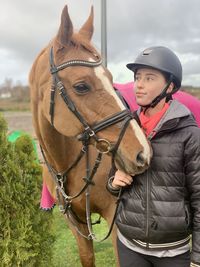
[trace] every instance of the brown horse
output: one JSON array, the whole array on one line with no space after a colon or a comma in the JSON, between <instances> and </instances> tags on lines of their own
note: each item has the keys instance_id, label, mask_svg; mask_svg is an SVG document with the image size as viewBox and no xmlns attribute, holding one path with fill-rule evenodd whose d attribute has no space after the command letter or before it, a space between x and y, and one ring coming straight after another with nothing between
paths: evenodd
<instances>
[{"instance_id":1,"label":"brown horse","mask_svg":"<svg viewBox=\"0 0 200 267\"><path fill-rule=\"evenodd\" d=\"M84 222L88 220L86 213L86 195L81 193L89 190L90 197L89 213L99 213L110 225L111 223L117 200L107 192L106 185L112 158L116 167L128 173L132 174L144 171L149 165L151 151L145 136L130 112L128 112L112 87L112 77L109 71L102 66L100 56L91 43L91 39L93 32L93 7L88 19L78 32L74 34L72 23L66 5L62 13L60 26L57 35L39 55L33 65L30 75L31 102L33 117L33 122L37 137L42 149L48 168L44 167L43 176L51 193L55 195L55 188L57 188L57 199L69 221L69 225L77 241L82 267L95 267L95 262L91 234L87 226ZM113 240L115 240L115 231L113 231Z\"/></svg>"}]
</instances>

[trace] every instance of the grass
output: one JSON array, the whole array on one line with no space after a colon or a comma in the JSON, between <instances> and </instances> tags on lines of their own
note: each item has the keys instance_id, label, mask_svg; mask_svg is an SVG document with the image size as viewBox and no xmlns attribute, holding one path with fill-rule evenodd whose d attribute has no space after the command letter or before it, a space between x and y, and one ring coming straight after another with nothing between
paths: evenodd
<instances>
[{"instance_id":1,"label":"grass","mask_svg":"<svg viewBox=\"0 0 200 267\"><path fill-rule=\"evenodd\" d=\"M80 260L79 261L78 251L75 239L68 227L66 221L64 217L60 212L57 207L53 210L54 219L54 223L53 227L55 234L56 240L54 245L52 267L81 267ZM100 243L94 241L94 245L96 262L96 267L115 267L115 261L113 249L110 238ZM99 239L105 236L108 230L106 223L103 219L101 224L94 227L94 231Z\"/></svg>"},{"instance_id":2,"label":"grass","mask_svg":"<svg viewBox=\"0 0 200 267\"><path fill-rule=\"evenodd\" d=\"M25 111L30 110L30 102L28 101L16 101L12 99L0 99L0 111Z\"/></svg>"}]
</instances>

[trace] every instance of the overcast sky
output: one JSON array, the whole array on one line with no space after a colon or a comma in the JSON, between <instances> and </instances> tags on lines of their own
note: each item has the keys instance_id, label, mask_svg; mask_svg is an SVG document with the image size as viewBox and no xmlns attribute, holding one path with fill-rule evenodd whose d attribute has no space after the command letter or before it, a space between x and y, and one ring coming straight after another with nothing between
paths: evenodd
<instances>
[{"instance_id":1,"label":"overcast sky","mask_svg":"<svg viewBox=\"0 0 200 267\"><path fill-rule=\"evenodd\" d=\"M133 77L132 73L125 67L126 63L133 61L139 52L143 49L150 46L159 45L167 46L175 52L179 57L183 65L184 85L200 86L200 0L107 0L107 55L108 67L111 71L114 77L114 81L119 83L131 81ZM100 50L101 46L101 0L27 0L0 0L1 11L0 18L0 84L3 84L6 78L12 78L14 83L19 81L27 85L29 71L35 58L40 51L56 34L60 23L60 17L63 7L67 4L74 28L78 30L88 17L91 5L94 5L95 19L94 23L95 31L93 38L94 45Z\"/></svg>"}]
</instances>

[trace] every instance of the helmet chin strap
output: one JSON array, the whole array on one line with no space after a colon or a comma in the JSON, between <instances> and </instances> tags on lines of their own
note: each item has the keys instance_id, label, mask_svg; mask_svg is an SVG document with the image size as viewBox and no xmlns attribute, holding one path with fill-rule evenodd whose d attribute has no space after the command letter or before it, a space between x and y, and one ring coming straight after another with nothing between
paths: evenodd
<instances>
[{"instance_id":1,"label":"helmet chin strap","mask_svg":"<svg viewBox=\"0 0 200 267\"><path fill-rule=\"evenodd\" d=\"M145 105L141 105L142 108L144 108L144 111L145 113L148 108L153 108L164 98L168 96L173 94L176 90L173 89L171 93L167 93L167 90L173 79L173 75L170 75L170 77L166 85L160 94L161 95L159 95L153 99L153 101L149 104Z\"/></svg>"}]
</instances>

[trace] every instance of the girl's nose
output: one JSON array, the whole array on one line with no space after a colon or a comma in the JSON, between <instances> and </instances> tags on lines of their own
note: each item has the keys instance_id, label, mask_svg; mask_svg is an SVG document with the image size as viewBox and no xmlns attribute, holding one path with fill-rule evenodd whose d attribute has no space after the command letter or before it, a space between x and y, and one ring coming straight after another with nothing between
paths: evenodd
<instances>
[{"instance_id":1,"label":"girl's nose","mask_svg":"<svg viewBox=\"0 0 200 267\"><path fill-rule=\"evenodd\" d=\"M139 88L143 87L144 86L144 82L143 79L138 79L140 80L135 81L135 86Z\"/></svg>"}]
</instances>

